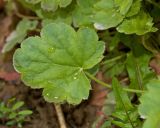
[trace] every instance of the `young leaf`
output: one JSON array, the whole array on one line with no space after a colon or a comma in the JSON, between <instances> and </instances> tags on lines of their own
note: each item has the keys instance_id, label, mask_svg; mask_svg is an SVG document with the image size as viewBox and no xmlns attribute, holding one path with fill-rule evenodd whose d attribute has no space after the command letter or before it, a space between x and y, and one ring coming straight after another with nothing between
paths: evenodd
<instances>
[{"instance_id":1,"label":"young leaf","mask_svg":"<svg viewBox=\"0 0 160 128\"><path fill-rule=\"evenodd\" d=\"M117 27L117 30L122 33L129 34L137 33L135 34L139 35L142 35L149 32L153 32L157 31L157 29L153 27L152 17L148 14L141 10L137 15L126 19Z\"/></svg>"},{"instance_id":2,"label":"young leaf","mask_svg":"<svg viewBox=\"0 0 160 128\"><path fill-rule=\"evenodd\" d=\"M113 121L112 123L116 124L116 125L121 127L124 128L130 128L134 127L135 123L134 125L133 120L137 120L136 119L132 119L131 116L132 112L133 114L134 108L135 107L133 107L127 94L122 88L119 83L119 81L115 78L113 78L112 82L113 90L116 102L116 109L114 113L112 115L115 117L120 119L121 120L122 120L122 122L120 121Z\"/></svg>"},{"instance_id":3,"label":"young leaf","mask_svg":"<svg viewBox=\"0 0 160 128\"><path fill-rule=\"evenodd\" d=\"M107 29L112 27L116 27L117 25L123 21L124 16L122 15L118 12L117 11L116 9L110 9L106 11L103 10L99 11L96 12L93 18L94 23L94 27L98 30L102 30ZM98 27L99 25L104 26L103 29L102 29Z\"/></svg>"},{"instance_id":4,"label":"young leaf","mask_svg":"<svg viewBox=\"0 0 160 128\"><path fill-rule=\"evenodd\" d=\"M31 114L34 113L30 110L23 110L19 112L18 111L18 115L26 116Z\"/></svg>"},{"instance_id":5,"label":"young leaf","mask_svg":"<svg viewBox=\"0 0 160 128\"><path fill-rule=\"evenodd\" d=\"M6 44L4 46L2 50L2 53L5 53L11 50L12 50L12 49L17 43L21 43L27 35L27 31L30 30L31 30L35 29L38 23L37 21L32 21L25 19L23 19L23 20L19 22L17 26L15 31L12 32L6 40Z\"/></svg>"},{"instance_id":6,"label":"young leaf","mask_svg":"<svg viewBox=\"0 0 160 128\"><path fill-rule=\"evenodd\" d=\"M98 9L102 9L107 10L105 9L110 9L114 8L114 1L112 0L106 0L108 1L104 0L101 0L99 1L95 4L94 5L95 8Z\"/></svg>"},{"instance_id":7,"label":"young leaf","mask_svg":"<svg viewBox=\"0 0 160 128\"><path fill-rule=\"evenodd\" d=\"M76 27L88 25L92 24L92 20L93 12L94 11L93 7L94 3L98 0L77 0L77 6L76 4L75 8L72 13L73 25Z\"/></svg>"},{"instance_id":8,"label":"young leaf","mask_svg":"<svg viewBox=\"0 0 160 128\"><path fill-rule=\"evenodd\" d=\"M103 57L104 47L104 43L99 41L96 32L91 29L87 28L80 29L76 33L73 28L63 23L52 23L47 25L42 29L41 33L41 37L31 37L27 39L22 43L21 48L16 51L14 55L14 66L16 70L22 74L22 79L25 83L33 88L43 88L43 94L45 99L50 102L55 102L57 103L66 101L72 104L80 103L82 99L87 99L89 94L90 86L90 82L83 72L86 69L90 69L99 62L100 62Z\"/></svg>"},{"instance_id":9,"label":"young leaf","mask_svg":"<svg viewBox=\"0 0 160 128\"><path fill-rule=\"evenodd\" d=\"M32 4L36 4L40 2L42 0L24 0L27 2Z\"/></svg>"},{"instance_id":10,"label":"young leaf","mask_svg":"<svg viewBox=\"0 0 160 128\"><path fill-rule=\"evenodd\" d=\"M140 11L141 5L141 1L143 0L134 0L131 7L130 8L126 15L126 17L130 17L135 15Z\"/></svg>"},{"instance_id":11,"label":"young leaf","mask_svg":"<svg viewBox=\"0 0 160 128\"><path fill-rule=\"evenodd\" d=\"M121 14L124 15L127 13L130 8L132 4L133 0L114 0L115 5L118 6Z\"/></svg>"},{"instance_id":12,"label":"young leaf","mask_svg":"<svg viewBox=\"0 0 160 128\"><path fill-rule=\"evenodd\" d=\"M56 11L59 5L60 8L61 7L65 7L69 5L72 1L73 0L41 0L41 6L44 10L51 11Z\"/></svg>"},{"instance_id":13,"label":"young leaf","mask_svg":"<svg viewBox=\"0 0 160 128\"><path fill-rule=\"evenodd\" d=\"M126 110L127 111L132 109L133 107L130 101L126 92L124 91L119 83L119 81L115 78L113 78L112 82L113 90L116 102L116 109L119 110Z\"/></svg>"},{"instance_id":14,"label":"young leaf","mask_svg":"<svg viewBox=\"0 0 160 128\"><path fill-rule=\"evenodd\" d=\"M148 79L153 77L153 73L150 71L149 66L149 64L148 66L150 60L152 56L151 55L146 53L146 54L138 56L136 56L132 53L129 53L127 57L126 64L127 70L129 75L130 81L130 88L138 89L142 89L146 86L143 86L150 80Z\"/></svg>"},{"instance_id":15,"label":"young leaf","mask_svg":"<svg viewBox=\"0 0 160 128\"><path fill-rule=\"evenodd\" d=\"M24 102L20 101L18 102L16 102L12 107L12 109L13 111L18 109L24 105Z\"/></svg>"},{"instance_id":16,"label":"young leaf","mask_svg":"<svg viewBox=\"0 0 160 128\"><path fill-rule=\"evenodd\" d=\"M11 112L8 116L9 119L13 119L16 118L17 114L16 112Z\"/></svg>"},{"instance_id":17,"label":"young leaf","mask_svg":"<svg viewBox=\"0 0 160 128\"><path fill-rule=\"evenodd\" d=\"M143 128L159 128L160 126L160 100L159 100L160 98L159 93L160 95L160 81L159 79L157 80L152 80L147 84L148 92L144 93L140 99L141 104L139 106L139 112L141 116L142 117L146 118L146 120L143 126Z\"/></svg>"},{"instance_id":18,"label":"young leaf","mask_svg":"<svg viewBox=\"0 0 160 128\"><path fill-rule=\"evenodd\" d=\"M47 11L56 11L58 7L58 0L42 0L41 3L41 8Z\"/></svg>"}]
</instances>

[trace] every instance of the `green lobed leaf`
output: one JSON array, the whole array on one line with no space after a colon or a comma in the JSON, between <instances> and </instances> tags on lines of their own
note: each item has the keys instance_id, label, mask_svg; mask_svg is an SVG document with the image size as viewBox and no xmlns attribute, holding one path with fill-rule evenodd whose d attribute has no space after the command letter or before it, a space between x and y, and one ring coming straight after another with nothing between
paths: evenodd
<instances>
[{"instance_id":1,"label":"green lobed leaf","mask_svg":"<svg viewBox=\"0 0 160 128\"><path fill-rule=\"evenodd\" d=\"M16 51L14 55L14 66L16 70L22 74L22 79L25 83L33 88L43 88L43 95L46 100L50 102L54 102L58 103L66 101L72 104L80 103L82 99L87 99L89 94L90 86L90 82L84 73L84 69L90 69L99 62L100 62L103 57L104 47L104 42L98 41L98 37L95 31L91 29L87 28L80 29L76 32L72 27L63 23L52 23L47 25L42 29L41 33L41 37L31 37L22 42L21 48Z\"/></svg>"},{"instance_id":2,"label":"green lobed leaf","mask_svg":"<svg viewBox=\"0 0 160 128\"><path fill-rule=\"evenodd\" d=\"M139 112L141 116L141 117L146 118L146 121L144 123L143 128L159 128L160 126L160 99L159 101L160 97L160 80L158 79L154 79L156 80L151 80L147 85L148 91L143 94L140 99L141 105L140 103L138 110L139 108Z\"/></svg>"},{"instance_id":3,"label":"green lobed leaf","mask_svg":"<svg viewBox=\"0 0 160 128\"><path fill-rule=\"evenodd\" d=\"M129 34L137 33L136 34L138 35L142 35L149 32L153 32L157 31L157 29L153 27L153 22L151 21L153 21L152 17L148 14L141 10L137 15L129 18L126 18L117 28L118 31L122 33Z\"/></svg>"}]
</instances>

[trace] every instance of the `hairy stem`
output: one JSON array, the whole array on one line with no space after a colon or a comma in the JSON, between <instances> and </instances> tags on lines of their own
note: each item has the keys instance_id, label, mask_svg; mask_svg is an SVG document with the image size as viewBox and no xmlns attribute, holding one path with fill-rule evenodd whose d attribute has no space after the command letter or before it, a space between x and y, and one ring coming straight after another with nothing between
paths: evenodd
<instances>
[{"instance_id":1,"label":"hairy stem","mask_svg":"<svg viewBox=\"0 0 160 128\"><path fill-rule=\"evenodd\" d=\"M112 86L98 79L94 76L88 72L85 72L85 73L89 78L102 85L110 89L112 89ZM123 88L124 91L135 93L143 93L146 91L132 89L127 88Z\"/></svg>"}]
</instances>

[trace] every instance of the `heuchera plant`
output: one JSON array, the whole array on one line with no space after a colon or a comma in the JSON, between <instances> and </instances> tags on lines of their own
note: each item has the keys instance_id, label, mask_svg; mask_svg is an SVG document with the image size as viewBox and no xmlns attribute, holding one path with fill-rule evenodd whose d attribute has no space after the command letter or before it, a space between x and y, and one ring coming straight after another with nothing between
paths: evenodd
<instances>
[{"instance_id":1,"label":"heuchera plant","mask_svg":"<svg viewBox=\"0 0 160 128\"><path fill-rule=\"evenodd\" d=\"M10 39L2 51L4 52L11 50L17 43L21 43L21 47L16 50L13 59L13 64L17 72L21 73L21 78L24 83L32 88L42 88L45 100L49 102L60 103L67 102L71 104L78 104L83 100L87 99L91 88L90 79L92 79L98 83L112 89L116 104L113 113L112 110L106 123L110 128L112 123L113 124L122 128L159 128L160 124L160 110L158 106L160 103L159 97L160 89L160 81L149 67L149 63L152 57L159 52L159 41L158 24L155 28L153 22L159 21L160 6L153 0L72 0L18 0L23 6L33 11L38 17L34 18L30 20L23 19L17 26L15 33L20 35ZM104 69L104 74L112 77L112 85L103 82L94 77L92 70L101 62L104 57L104 61L100 64L103 64L99 67ZM30 37L22 41L27 35L28 30L32 30L36 29L38 23L37 20L41 21L42 28L40 31L40 36ZM130 82L127 87L122 87L120 82L114 77L119 75L121 71L126 73ZM128 96L126 92L135 93L137 97L137 102L141 101L139 105L131 103L131 99L132 95ZM118 47L119 42L124 44L128 51L119 50ZM103 57L104 50L107 49L108 54ZM140 119L146 119L143 125ZM27 24L28 27L23 28L23 24ZM23 30L22 35L18 34ZM156 32L155 35L150 32ZM150 8L151 12L148 11Z\"/></svg>"},{"instance_id":2,"label":"heuchera plant","mask_svg":"<svg viewBox=\"0 0 160 128\"><path fill-rule=\"evenodd\" d=\"M102 60L103 56L104 48L105 50L104 42L98 41L98 37L95 31L88 28L84 28L80 29L76 32L72 27L63 23L59 23L57 24L53 23L44 27L41 32L40 37L31 37L23 41L21 48L16 51L14 55L14 66L16 70L22 74L22 79L25 83L33 88L43 88L43 95L46 101L53 102L57 103L66 101L72 104L80 103L82 99L87 99L91 88L90 84L90 80L86 77L85 72L86 70L91 68L95 65Z\"/></svg>"}]
</instances>

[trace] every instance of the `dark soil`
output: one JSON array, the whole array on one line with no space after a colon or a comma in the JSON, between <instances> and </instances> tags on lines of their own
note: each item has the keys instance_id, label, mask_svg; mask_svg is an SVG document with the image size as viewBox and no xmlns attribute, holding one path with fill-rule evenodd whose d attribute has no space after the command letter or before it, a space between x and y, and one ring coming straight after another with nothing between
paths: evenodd
<instances>
[{"instance_id":1,"label":"dark soil","mask_svg":"<svg viewBox=\"0 0 160 128\"><path fill-rule=\"evenodd\" d=\"M0 99L4 101L12 97L16 97L17 100L21 100L25 102L25 107L33 111L33 114L29 117L26 120L23 128L59 128L59 122L58 122L56 113L53 104L45 102L43 98L41 96L41 90L34 90L27 87L22 83L21 82L17 83L15 83L15 80L13 83L9 83L2 81L0 83L1 90L0 88ZM63 104L62 107L64 113L65 119L67 123L68 128L87 128L91 127L92 124L95 119L96 111L96 107L92 105L88 104L90 103L86 101L80 104L81 105L74 106L66 104ZM2 126L0 126L0 128L2 128Z\"/></svg>"}]
</instances>

